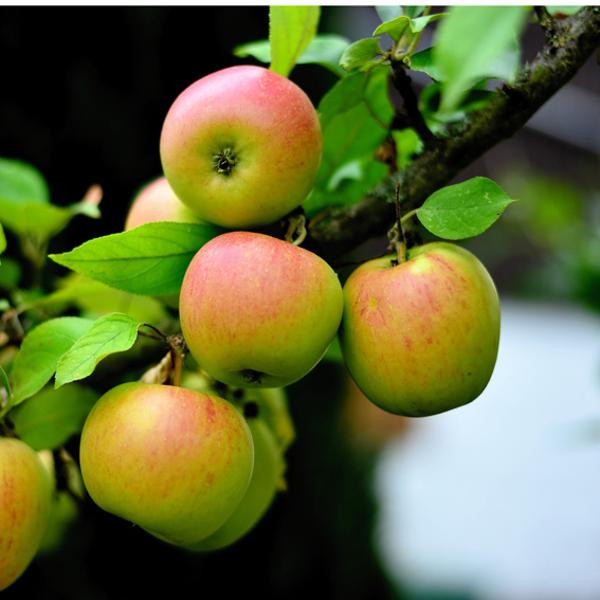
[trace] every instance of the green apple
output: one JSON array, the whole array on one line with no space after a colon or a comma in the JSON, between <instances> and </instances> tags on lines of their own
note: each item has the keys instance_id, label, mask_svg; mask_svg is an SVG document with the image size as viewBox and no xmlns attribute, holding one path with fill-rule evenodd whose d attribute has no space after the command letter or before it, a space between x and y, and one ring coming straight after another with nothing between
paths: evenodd
<instances>
[{"instance_id":1,"label":"green apple","mask_svg":"<svg viewBox=\"0 0 600 600\"><path fill-rule=\"evenodd\" d=\"M336 334L343 310L343 293L337 276L326 262L313 253L289 243L266 235L248 232L230 232L214 238L202 247L192 260L185 274L180 295L180 315L183 334L192 354L200 366L217 380L238 387L282 387L301 378L317 364Z\"/></svg>"},{"instance_id":2,"label":"green apple","mask_svg":"<svg viewBox=\"0 0 600 600\"><path fill-rule=\"evenodd\" d=\"M344 287L344 316L341 331L341 343L344 359L355 382L370 400L385 410L407 416L424 416L436 414L468 403L481 394L491 377L497 356L500 326L499 300L493 281L485 268L474 255L459 246L443 242L435 242L408 250L407 260L395 266L391 256L375 259L365 263L352 273Z\"/></svg>"},{"instance_id":3,"label":"green apple","mask_svg":"<svg viewBox=\"0 0 600 600\"><path fill-rule=\"evenodd\" d=\"M266 388L262 389L252 388L245 391L244 401L246 406L250 403L255 402L257 406L257 412L260 419L265 422L274 435L278 446L284 453L295 439L295 431L293 422L289 412L287 396L283 388Z\"/></svg>"},{"instance_id":4,"label":"green apple","mask_svg":"<svg viewBox=\"0 0 600 600\"><path fill-rule=\"evenodd\" d=\"M125 230L130 230L146 223L164 221L188 223L195 223L200 221L179 199L173 191L165 177L160 177L144 186L135 197L130 208L126 219Z\"/></svg>"},{"instance_id":5,"label":"green apple","mask_svg":"<svg viewBox=\"0 0 600 600\"><path fill-rule=\"evenodd\" d=\"M47 527L39 549L39 555L53 554L60 549L71 527L76 521L79 516L79 507L77 502L69 492L63 491L59 491L54 495Z\"/></svg>"},{"instance_id":6,"label":"green apple","mask_svg":"<svg viewBox=\"0 0 600 600\"><path fill-rule=\"evenodd\" d=\"M232 544L248 533L259 521L272 503L277 491L278 484L285 471L285 464L282 453L272 432L266 423L259 418L252 418L247 421L252 434L255 454L253 475L247 491L243 499L225 524L213 534L190 549L196 551L208 551L223 548Z\"/></svg>"},{"instance_id":7,"label":"green apple","mask_svg":"<svg viewBox=\"0 0 600 600\"><path fill-rule=\"evenodd\" d=\"M7 588L23 573L39 549L49 518L53 486L48 471L33 449L20 440L9 438L0 438L0 590Z\"/></svg>"},{"instance_id":8,"label":"green apple","mask_svg":"<svg viewBox=\"0 0 600 600\"><path fill-rule=\"evenodd\" d=\"M241 414L229 403L218 397L178 387L154 384L128 383L113 388L97 402L86 420L81 436L80 461L84 483L92 499L104 510L131 521L163 540L182 546L194 544L215 532L231 515L246 493L253 470L253 448L251 434Z\"/></svg>"},{"instance_id":9,"label":"green apple","mask_svg":"<svg viewBox=\"0 0 600 600\"><path fill-rule=\"evenodd\" d=\"M310 100L302 90L288 79L262 67L243 65L224 69L201 78L182 92L172 105L165 119L160 140L160 152L164 173L178 197L202 219L229 228L248 228L271 223L284 216L304 201L314 183L321 157L322 137L318 116Z\"/></svg>"}]
</instances>

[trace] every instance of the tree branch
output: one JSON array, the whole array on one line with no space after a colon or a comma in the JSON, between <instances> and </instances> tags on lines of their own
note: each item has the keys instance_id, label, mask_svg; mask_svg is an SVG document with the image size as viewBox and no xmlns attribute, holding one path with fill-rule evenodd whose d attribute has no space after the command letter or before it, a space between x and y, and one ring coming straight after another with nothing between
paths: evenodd
<instances>
[{"instance_id":1,"label":"tree branch","mask_svg":"<svg viewBox=\"0 0 600 600\"><path fill-rule=\"evenodd\" d=\"M327 257L337 257L368 239L384 233L394 220L394 201L396 185L400 184L400 200L405 211L420 206L429 195L449 182L453 177L495 145L521 129L533 114L556 92L569 81L600 43L600 7L586 7L573 16L555 23L555 32L531 64L525 66L515 84L505 85L483 109L471 115L451 137L440 139L435 145L418 156L407 169L388 178L359 203L347 207L334 209L322 219L315 219L309 230L311 240L319 253Z\"/></svg>"},{"instance_id":2,"label":"tree branch","mask_svg":"<svg viewBox=\"0 0 600 600\"><path fill-rule=\"evenodd\" d=\"M553 18L548 11L545 6L534 6L534 11L537 17L538 22L540 26L543 30L545 35L548 40L551 40L556 33L555 27L555 23Z\"/></svg>"},{"instance_id":3,"label":"tree branch","mask_svg":"<svg viewBox=\"0 0 600 600\"><path fill-rule=\"evenodd\" d=\"M396 89L402 97L406 114L408 125L414 128L427 148L434 146L437 141L437 139L427 125L418 107L418 100L411 84L411 78L406 72L405 66L401 62L397 61L392 63L392 81Z\"/></svg>"}]
</instances>

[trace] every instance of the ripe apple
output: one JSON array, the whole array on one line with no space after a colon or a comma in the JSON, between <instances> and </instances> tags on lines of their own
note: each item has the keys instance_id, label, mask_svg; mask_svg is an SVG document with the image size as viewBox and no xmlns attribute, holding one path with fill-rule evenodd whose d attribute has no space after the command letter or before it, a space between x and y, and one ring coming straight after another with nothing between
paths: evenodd
<instances>
[{"instance_id":1,"label":"ripe apple","mask_svg":"<svg viewBox=\"0 0 600 600\"><path fill-rule=\"evenodd\" d=\"M271 430L261 417L248 419L248 424L251 431L254 445L254 468L251 481L245 496L233 513L223 526L210 536L189 549L196 551L208 551L223 548L232 544L248 533L259 521L272 503L277 491L278 484L285 471L285 464L281 451Z\"/></svg>"},{"instance_id":2,"label":"ripe apple","mask_svg":"<svg viewBox=\"0 0 600 600\"><path fill-rule=\"evenodd\" d=\"M229 518L246 493L253 469L253 448L251 434L241 414L230 404L221 398L178 387L154 384L126 383L113 388L98 401L86 420L81 437L80 460L84 483L92 499L103 509L137 524L160 539L182 546L192 545L212 534Z\"/></svg>"},{"instance_id":3,"label":"ripe apple","mask_svg":"<svg viewBox=\"0 0 600 600\"><path fill-rule=\"evenodd\" d=\"M407 416L424 416L436 414L468 403L481 394L491 377L497 354L500 324L499 300L492 278L475 256L461 247L446 242L435 242L408 250L407 261L394 266L391 256L368 261L351 274L344 287L344 315L341 333L341 342L344 359L354 380L369 399L385 410Z\"/></svg>"},{"instance_id":4,"label":"ripe apple","mask_svg":"<svg viewBox=\"0 0 600 600\"><path fill-rule=\"evenodd\" d=\"M165 177L161 177L144 186L135 197L127 215L125 226L125 230L129 230L144 224L152 222L165 221L188 223L195 223L200 221L176 196Z\"/></svg>"},{"instance_id":5,"label":"ripe apple","mask_svg":"<svg viewBox=\"0 0 600 600\"><path fill-rule=\"evenodd\" d=\"M178 197L202 219L228 228L245 228L268 224L282 217L303 202L311 189L320 163L322 138L318 117L310 100L300 88L285 78L263 67L244 65L223 69L200 79L183 91L171 106L164 123L160 141L160 152L164 173Z\"/></svg>"},{"instance_id":6,"label":"ripe apple","mask_svg":"<svg viewBox=\"0 0 600 600\"><path fill-rule=\"evenodd\" d=\"M0 438L0 592L12 584L25 570L37 552L46 528L50 511L53 486L48 472L33 449L20 440L8 438Z\"/></svg>"},{"instance_id":7,"label":"ripe apple","mask_svg":"<svg viewBox=\"0 0 600 600\"><path fill-rule=\"evenodd\" d=\"M238 387L282 387L301 378L318 363L338 330L343 308L343 295L337 275L320 257L295 245L266 235L248 232L230 232L214 238L202 247L192 260L185 274L180 295L180 315L183 334L192 354L201 367L217 380Z\"/></svg>"}]
</instances>

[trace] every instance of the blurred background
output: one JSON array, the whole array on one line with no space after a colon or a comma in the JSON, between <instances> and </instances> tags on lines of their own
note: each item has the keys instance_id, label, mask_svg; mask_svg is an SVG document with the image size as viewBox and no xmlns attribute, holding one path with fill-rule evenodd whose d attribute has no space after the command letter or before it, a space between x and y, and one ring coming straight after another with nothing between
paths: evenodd
<instances>
[{"instance_id":1,"label":"blurred background","mask_svg":"<svg viewBox=\"0 0 600 600\"><path fill-rule=\"evenodd\" d=\"M467 244L492 272L503 301L502 337L496 371L486 391L475 403L439 416L414 421L388 415L368 403L350 381L341 365L326 363L288 390L298 438L288 456L288 488L253 532L234 547L203 557L171 548L88 503L57 549L36 559L25 575L2 596L7 598L128 598L137 596L248 593L266 598L314 595L332 598L497 599L591 599L600 597L600 287L600 79L595 57L517 134L489 152L457 178L485 175L496 180L518 200L489 232ZM90 238L122 230L128 206L137 188L160 173L158 142L162 121L172 101L187 85L209 72L241 62L230 53L235 45L268 36L267 7L153 7L127 8L5 7L0 9L0 55L3 63L0 102L0 156L32 162L47 178L54 204L77 202L93 182L103 187L102 220L79 219L51 244L50 252L66 251ZM380 21L372 7L328 7L323 10L320 33L340 33L352 40L370 35ZM336 78L319 66L298 66L291 75L316 104ZM531 59L544 41L539 28L531 24L523 36L523 60ZM414 74L417 89L429 83L425 75ZM361 248L367 255L385 242L376 241Z\"/></svg>"}]
</instances>

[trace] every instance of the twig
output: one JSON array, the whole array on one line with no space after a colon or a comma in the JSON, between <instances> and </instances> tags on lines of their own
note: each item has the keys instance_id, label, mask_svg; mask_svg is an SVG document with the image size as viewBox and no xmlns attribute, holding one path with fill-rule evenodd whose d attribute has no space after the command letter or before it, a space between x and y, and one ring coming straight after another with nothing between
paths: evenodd
<instances>
[{"instance_id":1,"label":"twig","mask_svg":"<svg viewBox=\"0 0 600 600\"><path fill-rule=\"evenodd\" d=\"M403 100L407 118L409 125L413 127L422 140L426 148L434 146L437 142L437 138L431 131L427 125L418 107L418 100L411 84L411 79L407 73L403 63L396 61L392 63L392 81L396 89L400 94Z\"/></svg>"}]
</instances>

